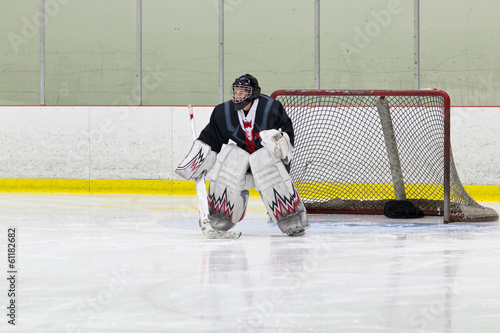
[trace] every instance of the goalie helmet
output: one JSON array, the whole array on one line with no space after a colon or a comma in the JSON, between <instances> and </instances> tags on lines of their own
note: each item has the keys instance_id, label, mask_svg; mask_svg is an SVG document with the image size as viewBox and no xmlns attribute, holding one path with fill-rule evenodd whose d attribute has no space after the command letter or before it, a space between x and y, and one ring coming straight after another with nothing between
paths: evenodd
<instances>
[{"instance_id":1,"label":"goalie helmet","mask_svg":"<svg viewBox=\"0 0 500 333\"><path fill-rule=\"evenodd\" d=\"M261 89L256 78L248 73L237 78L232 85L232 101L234 102L235 108L237 111L242 109L249 104L255 99L260 96Z\"/></svg>"}]
</instances>

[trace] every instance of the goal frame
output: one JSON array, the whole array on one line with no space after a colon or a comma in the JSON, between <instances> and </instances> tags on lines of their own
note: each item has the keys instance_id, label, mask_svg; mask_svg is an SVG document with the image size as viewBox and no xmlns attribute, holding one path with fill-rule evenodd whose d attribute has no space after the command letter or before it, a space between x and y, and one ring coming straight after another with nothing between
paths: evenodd
<instances>
[{"instance_id":1,"label":"goal frame","mask_svg":"<svg viewBox=\"0 0 500 333\"><path fill-rule=\"evenodd\" d=\"M379 96L382 98L386 96L408 96L412 97L427 96L441 97L443 100L443 112L444 119L443 130L444 140L443 145L444 149L443 182L443 213L444 223L451 223L451 208L450 204L451 198L451 142L450 138L451 134L450 129L450 97L445 91L436 89L408 90L331 90L309 89L289 90L285 89L283 90L277 90L272 93L270 97L274 99L279 96L366 96ZM324 213L320 211L307 210L311 213Z\"/></svg>"}]
</instances>

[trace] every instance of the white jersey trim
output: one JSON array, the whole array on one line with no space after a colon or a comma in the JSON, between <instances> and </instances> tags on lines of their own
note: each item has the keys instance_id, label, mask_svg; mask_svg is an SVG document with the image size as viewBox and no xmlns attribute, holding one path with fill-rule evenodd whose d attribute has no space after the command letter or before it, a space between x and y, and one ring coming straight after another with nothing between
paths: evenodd
<instances>
[{"instance_id":1,"label":"white jersey trim","mask_svg":"<svg viewBox=\"0 0 500 333\"><path fill-rule=\"evenodd\" d=\"M252 105L246 117L243 110L238 110L238 117L240 125L245 134L248 139L249 140L253 140L253 130L255 122L256 112L259 100L255 99L252 104ZM247 124L250 120L250 126L251 127L245 128L244 124L244 120Z\"/></svg>"}]
</instances>

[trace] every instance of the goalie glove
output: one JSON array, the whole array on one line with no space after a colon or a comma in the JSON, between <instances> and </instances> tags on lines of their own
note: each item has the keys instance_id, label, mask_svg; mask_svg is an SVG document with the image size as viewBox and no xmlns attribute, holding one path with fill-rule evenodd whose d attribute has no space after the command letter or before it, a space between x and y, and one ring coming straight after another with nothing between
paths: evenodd
<instances>
[{"instance_id":1,"label":"goalie glove","mask_svg":"<svg viewBox=\"0 0 500 333\"><path fill-rule=\"evenodd\" d=\"M212 151L210 146L203 142L199 140L195 140L189 153L179 165L175 171L178 175L187 180L197 179L201 176L204 176L214 165L216 161L217 155L216 153Z\"/></svg>"},{"instance_id":2,"label":"goalie glove","mask_svg":"<svg viewBox=\"0 0 500 333\"><path fill-rule=\"evenodd\" d=\"M281 130L272 129L268 130L264 130L259 133L262 141L262 145L271 153L275 154L277 156L281 159L285 159L289 160L291 158L292 146L290 142L290 138L286 132L281 132Z\"/></svg>"}]
</instances>

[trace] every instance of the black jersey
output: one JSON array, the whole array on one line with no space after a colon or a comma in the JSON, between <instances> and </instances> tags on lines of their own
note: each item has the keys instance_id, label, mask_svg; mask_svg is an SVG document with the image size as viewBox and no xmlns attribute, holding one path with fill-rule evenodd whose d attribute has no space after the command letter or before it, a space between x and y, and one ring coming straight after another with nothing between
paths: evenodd
<instances>
[{"instance_id":1,"label":"black jersey","mask_svg":"<svg viewBox=\"0 0 500 333\"><path fill-rule=\"evenodd\" d=\"M223 144L228 143L230 139L235 142L237 146L249 152L245 138L245 134L241 126L232 99L216 106L213 111L208 125L201 132L198 139L211 146L212 150L219 154ZM262 148L261 140L259 134L260 131L271 129L280 129L288 134L292 145L294 144L294 135L292 123L281 103L265 95L259 95L253 130L255 146L256 150Z\"/></svg>"}]
</instances>

